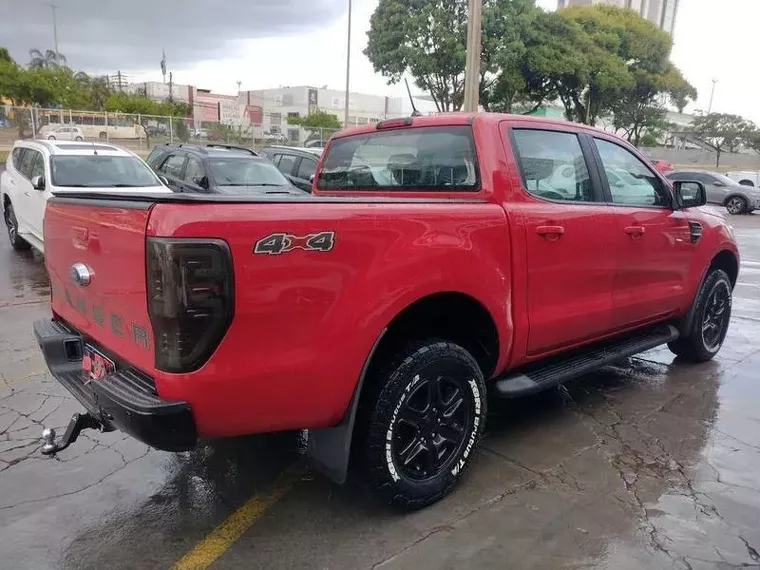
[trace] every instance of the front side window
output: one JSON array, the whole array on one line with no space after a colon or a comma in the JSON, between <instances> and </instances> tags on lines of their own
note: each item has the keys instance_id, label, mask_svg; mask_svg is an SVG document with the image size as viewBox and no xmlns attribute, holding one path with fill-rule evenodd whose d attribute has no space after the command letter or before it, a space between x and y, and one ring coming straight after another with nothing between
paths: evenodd
<instances>
[{"instance_id":1,"label":"front side window","mask_svg":"<svg viewBox=\"0 0 760 570\"><path fill-rule=\"evenodd\" d=\"M31 177L32 166L36 158L39 153L36 151L27 148L23 156L19 170L20 173L25 177L30 179Z\"/></svg>"},{"instance_id":2,"label":"front side window","mask_svg":"<svg viewBox=\"0 0 760 570\"><path fill-rule=\"evenodd\" d=\"M668 192L661 180L639 159L628 150L614 143L600 139L594 139L602 162L602 166L608 181L613 203L625 205L648 206L669 207L671 202Z\"/></svg>"},{"instance_id":3,"label":"front side window","mask_svg":"<svg viewBox=\"0 0 760 570\"><path fill-rule=\"evenodd\" d=\"M14 148L12 155L12 162L13 166L16 171L21 172L21 165L23 161L23 157L27 149L21 148Z\"/></svg>"},{"instance_id":4,"label":"front side window","mask_svg":"<svg viewBox=\"0 0 760 570\"><path fill-rule=\"evenodd\" d=\"M280 171L286 174L292 174L295 165L296 157L291 155L284 154L280 156L280 161L276 164Z\"/></svg>"},{"instance_id":5,"label":"front side window","mask_svg":"<svg viewBox=\"0 0 760 570\"><path fill-rule=\"evenodd\" d=\"M575 133L528 129L514 129L512 133L523 182L525 189L531 194L542 199L560 201L593 202L594 198L588 169L578 137Z\"/></svg>"},{"instance_id":6,"label":"front side window","mask_svg":"<svg viewBox=\"0 0 760 570\"><path fill-rule=\"evenodd\" d=\"M301 162L298 169L297 177L302 179L309 180L310 176L314 175L316 171L317 162L313 160L308 158L302 158Z\"/></svg>"},{"instance_id":7,"label":"front side window","mask_svg":"<svg viewBox=\"0 0 760 570\"><path fill-rule=\"evenodd\" d=\"M199 186L202 186L202 181L205 176L205 172L201 161L193 157L188 157L188 162L185 171L184 179L189 182Z\"/></svg>"},{"instance_id":8,"label":"front side window","mask_svg":"<svg viewBox=\"0 0 760 570\"><path fill-rule=\"evenodd\" d=\"M382 130L334 139L329 148L323 162L317 185L320 190L417 191L477 191L479 187L478 167L470 126L445 126Z\"/></svg>"},{"instance_id":9,"label":"front side window","mask_svg":"<svg viewBox=\"0 0 760 570\"><path fill-rule=\"evenodd\" d=\"M168 175L179 178L181 175L185 160L185 155L176 154L168 157L161 168L162 171Z\"/></svg>"},{"instance_id":10,"label":"front side window","mask_svg":"<svg viewBox=\"0 0 760 570\"><path fill-rule=\"evenodd\" d=\"M51 178L54 185L61 187L109 187L113 188L122 187L145 187L160 186L160 182L149 168L138 158L130 156L74 155L59 155L53 157L51 161Z\"/></svg>"}]
</instances>

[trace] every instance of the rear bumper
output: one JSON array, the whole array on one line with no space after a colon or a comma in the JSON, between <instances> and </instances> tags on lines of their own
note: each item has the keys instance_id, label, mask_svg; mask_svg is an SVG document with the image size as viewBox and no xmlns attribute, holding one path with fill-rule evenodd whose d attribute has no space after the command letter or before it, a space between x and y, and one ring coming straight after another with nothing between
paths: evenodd
<instances>
[{"instance_id":1,"label":"rear bumper","mask_svg":"<svg viewBox=\"0 0 760 570\"><path fill-rule=\"evenodd\" d=\"M34 332L51 373L87 410L107 427L116 428L155 448L170 451L181 451L192 449L197 444L197 432L191 408L186 402L164 400L158 396L151 378L132 368L120 368L101 380L84 383L81 366L83 336L59 320L41 320L34 323Z\"/></svg>"}]
</instances>

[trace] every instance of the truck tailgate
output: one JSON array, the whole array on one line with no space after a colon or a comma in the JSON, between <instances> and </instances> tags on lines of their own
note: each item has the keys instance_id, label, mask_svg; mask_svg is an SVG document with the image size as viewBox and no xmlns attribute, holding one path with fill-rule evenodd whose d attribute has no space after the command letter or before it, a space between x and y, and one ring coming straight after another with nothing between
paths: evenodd
<instances>
[{"instance_id":1,"label":"truck tailgate","mask_svg":"<svg viewBox=\"0 0 760 570\"><path fill-rule=\"evenodd\" d=\"M80 331L96 345L108 347L108 356L128 361L132 365L149 372L153 369L154 346L146 301L145 232L151 204L145 203L101 202L72 203L67 200L53 200L48 203L44 220L45 257L51 283L53 312ZM89 282L82 282L82 269L90 273Z\"/></svg>"}]
</instances>

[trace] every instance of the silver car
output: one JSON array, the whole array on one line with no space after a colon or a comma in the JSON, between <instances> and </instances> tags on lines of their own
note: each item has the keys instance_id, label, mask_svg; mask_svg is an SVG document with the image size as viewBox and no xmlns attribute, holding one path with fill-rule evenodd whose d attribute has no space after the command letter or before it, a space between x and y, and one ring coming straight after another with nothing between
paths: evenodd
<instances>
[{"instance_id":1,"label":"silver car","mask_svg":"<svg viewBox=\"0 0 760 570\"><path fill-rule=\"evenodd\" d=\"M760 189L742 185L720 173L705 171L682 171L667 172L667 178L673 181L695 181L702 182L706 189L708 203L716 204L724 206L730 214L735 215L749 213L760 208Z\"/></svg>"}]
</instances>

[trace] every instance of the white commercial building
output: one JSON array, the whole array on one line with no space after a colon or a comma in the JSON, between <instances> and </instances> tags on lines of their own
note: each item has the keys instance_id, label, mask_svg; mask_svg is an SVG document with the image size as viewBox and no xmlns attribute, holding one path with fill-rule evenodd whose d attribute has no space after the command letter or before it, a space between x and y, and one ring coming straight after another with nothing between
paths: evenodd
<instances>
[{"instance_id":1,"label":"white commercial building","mask_svg":"<svg viewBox=\"0 0 760 570\"><path fill-rule=\"evenodd\" d=\"M283 134L290 140L298 140L299 127L287 125L288 116L304 117L317 110L334 114L343 125L345 113L345 91L307 86L290 86L276 88L241 92L239 97L246 108L251 121L256 126L261 126L263 133ZM349 93L349 126L378 122L386 118L402 116L405 112L402 98L354 93Z\"/></svg>"},{"instance_id":2,"label":"white commercial building","mask_svg":"<svg viewBox=\"0 0 760 570\"><path fill-rule=\"evenodd\" d=\"M656 25L668 33L672 35L677 14L678 5L680 0L558 0L558 9L568 6L578 5L605 4L613 5L634 10L643 17Z\"/></svg>"}]
</instances>

